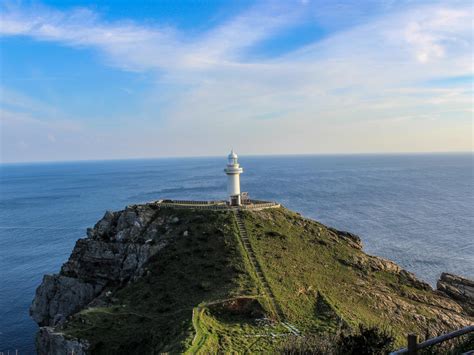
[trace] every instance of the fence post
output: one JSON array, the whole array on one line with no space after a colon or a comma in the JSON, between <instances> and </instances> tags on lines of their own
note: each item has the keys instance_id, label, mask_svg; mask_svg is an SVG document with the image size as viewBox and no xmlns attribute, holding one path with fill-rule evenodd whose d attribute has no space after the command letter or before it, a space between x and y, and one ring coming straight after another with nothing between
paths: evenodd
<instances>
[{"instance_id":1,"label":"fence post","mask_svg":"<svg viewBox=\"0 0 474 355\"><path fill-rule=\"evenodd\" d=\"M407 335L408 350L408 354L413 355L417 353L417 349L418 337L416 334L411 333Z\"/></svg>"}]
</instances>

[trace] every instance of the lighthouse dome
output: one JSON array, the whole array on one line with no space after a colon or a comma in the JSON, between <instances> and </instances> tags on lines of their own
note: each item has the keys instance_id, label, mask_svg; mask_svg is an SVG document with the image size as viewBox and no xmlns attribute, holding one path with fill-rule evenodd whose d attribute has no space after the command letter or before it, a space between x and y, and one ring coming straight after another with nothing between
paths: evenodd
<instances>
[{"instance_id":1,"label":"lighthouse dome","mask_svg":"<svg viewBox=\"0 0 474 355\"><path fill-rule=\"evenodd\" d=\"M238 157L236 153L235 154L233 148L228 156L228 165L237 165L238 167Z\"/></svg>"}]
</instances>

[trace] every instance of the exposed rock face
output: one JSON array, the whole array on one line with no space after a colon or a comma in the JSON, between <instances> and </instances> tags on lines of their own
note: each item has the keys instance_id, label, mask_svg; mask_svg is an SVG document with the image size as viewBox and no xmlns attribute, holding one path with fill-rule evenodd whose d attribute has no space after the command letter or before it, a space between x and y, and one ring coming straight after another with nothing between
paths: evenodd
<instances>
[{"instance_id":1,"label":"exposed rock face","mask_svg":"<svg viewBox=\"0 0 474 355\"><path fill-rule=\"evenodd\" d=\"M42 283L36 291L36 295L30 309L32 317L39 325L55 325L64 321L67 316L80 310L83 306L91 301L101 290L102 286L84 282L78 279L59 275L45 275Z\"/></svg>"},{"instance_id":2,"label":"exposed rock face","mask_svg":"<svg viewBox=\"0 0 474 355\"><path fill-rule=\"evenodd\" d=\"M430 285L418 279L414 274L403 269L395 263L389 260L379 257L369 255L365 254L360 254L348 259L338 259L342 264L347 265L360 270L364 272L371 271L385 271L397 275L405 280L407 284L422 290L430 290L432 289Z\"/></svg>"},{"instance_id":3,"label":"exposed rock face","mask_svg":"<svg viewBox=\"0 0 474 355\"><path fill-rule=\"evenodd\" d=\"M437 283L437 290L442 293L455 300L464 308L466 312L472 316L474 316L474 281L455 275L447 273L442 273L440 278Z\"/></svg>"},{"instance_id":4,"label":"exposed rock face","mask_svg":"<svg viewBox=\"0 0 474 355\"><path fill-rule=\"evenodd\" d=\"M144 273L143 267L150 257L166 245L169 238L170 224L177 224L176 217L157 217L157 208L151 205L131 206L122 211L116 212L106 212L104 216L92 229L88 229L86 238L78 240L68 261L63 265L59 274L55 275L46 275L38 288L30 310L31 317L42 327L38 335L38 349L49 354L55 354L55 349L65 349L70 346L84 347L78 343L66 341L49 327L61 324L71 315L79 311L98 298L103 290L113 288L122 285L139 277ZM79 350L74 349L74 354L82 354ZM59 343L67 347L60 348Z\"/></svg>"},{"instance_id":5,"label":"exposed rock face","mask_svg":"<svg viewBox=\"0 0 474 355\"><path fill-rule=\"evenodd\" d=\"M96 240L87 238L78 240L70 258L63 266L61 270L61 274L87 281L93 282L103 286L110 283L121 283L139 275L141 268L158 247L148 244L131 243L125 241L117 242Z\"/></svg>"},{"instance_id":6,"label":"exposed rock face","mask_svg":"<svg viewBox=\"0 0 474 355\"><path fill-rule=\"evenodd\" d=\"M334 228L328 228L329 230L333 232L336 236L345 240L353 247L361 250L363 247L360 237L352 233L345 231L341 231Z\"/></svg>"},{"instance_id":7,"label":"exposed rock face","mask_svg":"<svg viewBox=\"0 0 474 355\"><path fill-rule=\"evenodd\" d=\"M62 355L67 354L82 355L86 355L89 345L86 341L73 339L66 339L64 335L60 332L56 332L53 328L49 327L42 327L39 331L36 338L36 344L38 355Z\"/></svg>"}]
</instances>

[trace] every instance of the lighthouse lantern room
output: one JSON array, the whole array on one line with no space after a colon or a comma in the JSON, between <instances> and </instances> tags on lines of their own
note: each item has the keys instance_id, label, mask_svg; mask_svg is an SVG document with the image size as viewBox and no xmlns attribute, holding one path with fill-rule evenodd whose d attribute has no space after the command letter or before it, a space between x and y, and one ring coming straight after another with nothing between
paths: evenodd
<instances>
[{"instance_id":1,"label":"lighthouse lantern room","mask_svg":"<svg viewBox=\"0 0 474 355\"><path fill-rule=\"evenodd\" d=\"M228 157L228 161L227 166L224 170L228 177L227 191L229 198L229 203L234 206L241 205L240 178L240 174L243 172L243 168L240 167L238 161L238 157L236 153L232 149Z\"/></svg>"}]
</instances>

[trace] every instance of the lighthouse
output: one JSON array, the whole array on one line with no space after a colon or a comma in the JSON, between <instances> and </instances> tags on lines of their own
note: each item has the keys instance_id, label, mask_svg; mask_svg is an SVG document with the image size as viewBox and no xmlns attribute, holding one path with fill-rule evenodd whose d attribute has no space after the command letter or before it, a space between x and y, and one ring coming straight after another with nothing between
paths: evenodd
<instances>
[{"instance_id":1,"label":"lighthouse","mask_svg":"<svg viewBox=\"0 0 474 355\"><path fill-rule=\"evenodd\" d=\"M227 191L229 198L230 205L237 206L241 204L240 179L240 175L243 171L243 168L240 167L238 161L238 157L236 153L232 149L228 157L228 161L227 166L224 170L228 177Z\"/></svg>"}]
</instances>

